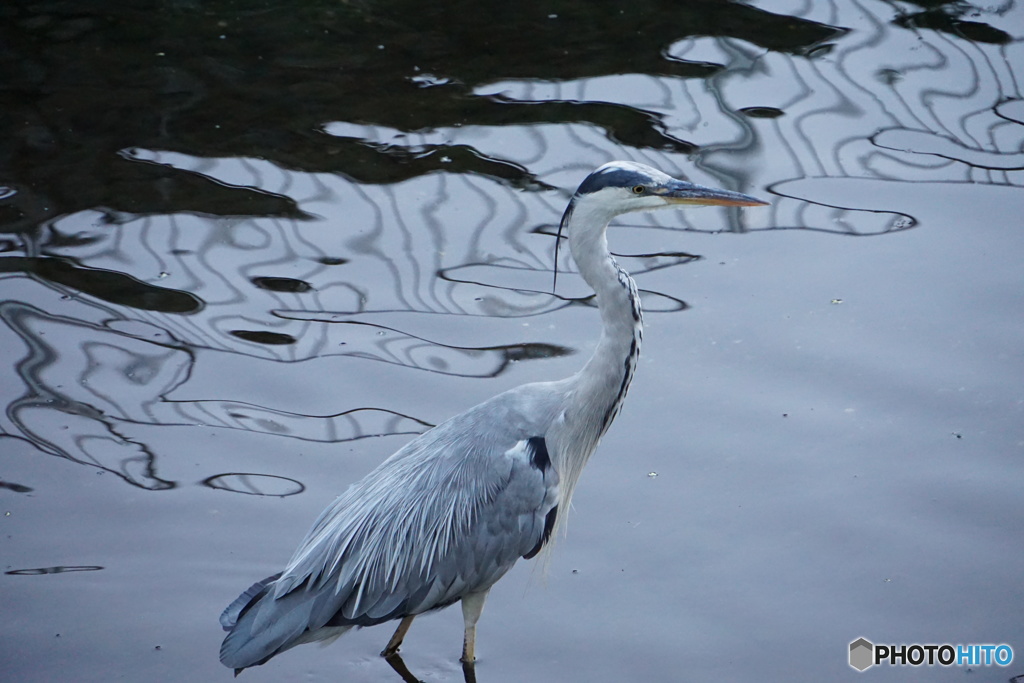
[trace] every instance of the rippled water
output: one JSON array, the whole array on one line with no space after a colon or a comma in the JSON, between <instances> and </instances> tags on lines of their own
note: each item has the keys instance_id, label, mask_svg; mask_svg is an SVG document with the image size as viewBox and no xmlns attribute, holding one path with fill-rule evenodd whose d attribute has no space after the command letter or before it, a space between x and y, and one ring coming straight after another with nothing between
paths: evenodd
<instances>
[{"instance_id":1,"label":"rippled water","mask_svg":"<svg viewBox=\"0 0 1024 683\"><path fill-rule=\"evenodd\" d=\"M676 5L552 3L541 10L459 3L129 3L114 12L101 3L19 2L0 10L5 99L0 164L0 511L0 665L7 681L229 680L218 660L220 610L253 581L278 570L322 507L414 434L508 387L573 373L594 343L598 322L588 291L565 260L553 293L554 230L571 190L594 167L613 158L636 159L700 182L772 198L770 208L666 213L622 221L609 239L643 291L649 332L629 401L582 478L569 527L547 564L523 563L494 588L479 629L478 680L960 680L966 667L850 669L847 645L861 635L877 643L1009 643L1018 654L1010 667L973 667L971 680L1004 681L1024 673L1023 498L1024 460L1024 189L1024 12L1018 3L761 1L745 4L708 0ZM400 680L377 655L391 633L384 627L359 631L326 648L303 646L243 675L248 680ZM460 681L461 614L453 609L416 621L402 651L411 672L425 681Z\"/></svg>"}]
</instances>

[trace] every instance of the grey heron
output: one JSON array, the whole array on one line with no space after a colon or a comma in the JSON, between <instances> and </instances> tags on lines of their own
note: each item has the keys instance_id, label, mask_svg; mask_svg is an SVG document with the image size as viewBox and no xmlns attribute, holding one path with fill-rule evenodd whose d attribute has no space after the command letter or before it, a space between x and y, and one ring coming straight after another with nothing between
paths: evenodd
<instances>
[{"instance_id":1,"label":"grey heron","mask_svg":"<svg viewBox=\"0 0 1024 683\"><path fill-rule=\"evenodd\" d=\"M252 585L222 613L221 624L228 633L219 652L222 663L239 673L301 643L332 640L352 628L401 620L382 655L395 656L415 616L461 602L465 625L462 662L474 662L476 625L489 590L520 558L531 559L541 551L564 516L584 465L618 413L634 373L642 337L642 313L636 285L610 254L605 234L610 221L623 213L689 205L755 206L767 203L745 194L699 186L638 163L619 161L600 166L583 181L565 209L558 232L567 231L570 250L581 276L596 294L603 330L592 356L579 372L563 380L527 384L508 390L416 437L346 491L322 512L282 572Z\"/></svg>"}]
</instances>

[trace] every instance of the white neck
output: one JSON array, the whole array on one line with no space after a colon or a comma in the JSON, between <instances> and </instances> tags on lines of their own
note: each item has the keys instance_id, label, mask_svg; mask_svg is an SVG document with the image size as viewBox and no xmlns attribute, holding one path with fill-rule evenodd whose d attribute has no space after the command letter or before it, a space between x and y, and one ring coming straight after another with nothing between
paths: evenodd
<instances>
[{"instance_id":1,"label":"white neck","mask_svg":"<svg viewBox=\"0 0 1024 683\"><path fill-rule=\"evenodd\" d=\"M618 412L632 378L642 339L642 318L639 299L634 282L616 263L609 251L606 238L607 223L616 215L599 206L581 200L573 207L566 224L571 252L583 278L595 292L603 324L601 337L593 354L584 367L567 381L570 387L565 402L566 441L557 449L563 501L568 501L585 463Z\"/></svg>"}]
</instances>

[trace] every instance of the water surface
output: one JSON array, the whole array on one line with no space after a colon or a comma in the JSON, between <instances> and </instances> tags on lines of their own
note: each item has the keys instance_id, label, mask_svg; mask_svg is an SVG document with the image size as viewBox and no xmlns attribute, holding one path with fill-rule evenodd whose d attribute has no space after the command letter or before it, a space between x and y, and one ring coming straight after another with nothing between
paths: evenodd
<instances>
[{"instance_id":1,"label":"water surface","mask_svg":"<svg viewBox=\"0 0 1024 683\"><path fill-rule=\"evenodd\" d=\"M772 200L769 209L680 211L624 220L610 232L611 246L642 288L648 329L631 396L577 488L568 534L545 562L522 563L493 589L479 629L479 681L954 680L1004 681L1024 673L1022 483L1024 472L1024 306L1022 11L1018 3L709 1L672 5L553 3L540 10L469 5L295 3L17 3L0 11L6 91L0 159L0 469L2 518L0 661L7 681L230 680L217 658L220 610L251 582L279 570L320 509L414 434L508 387L574 373L595 343L599 318L567 259L553 293L554 229L571 191L594 166L620 157ZM360 631L327 648L304 646L243 674L246 680L400 681L377 655L391 633L384 627ZM878 643L1009 643L1019 655L1011 667L874 668L860 675L847 665L847 644L861 636ZM402 650L410 670L424 681L460 681L461 614L453 609L417 620Z\"/></svg>"}]
</instances>

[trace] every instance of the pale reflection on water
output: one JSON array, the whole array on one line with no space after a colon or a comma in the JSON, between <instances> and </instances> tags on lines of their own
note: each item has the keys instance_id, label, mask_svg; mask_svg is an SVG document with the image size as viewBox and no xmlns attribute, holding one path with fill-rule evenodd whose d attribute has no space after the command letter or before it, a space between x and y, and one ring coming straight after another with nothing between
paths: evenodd
<instances>
[{"instance_id":1,"label":"pale reflection on water","mask_svg":"<svg viewBox=\"0 0 1024 683\"><path fill-rule=\"evenodd\" d=\"M1010 643L1019 663L971 670L972 679L1001 682L1024 672L1020 579L1024 436L1022 274L1024 195L1021 10L1017 4L924 6L766 0L755 8L820 32L820 43L770 49L737 36L679 36L663 46L658 69L557 79L500 73L475 80L421 69L407 83L424 102L486 103L461 122L402 130L384 104L377 122L339 112L318 122L317 141L344 155L357 148L379 155L332 172L278 157L193 151L177 137L118 142L117 161L148 178L132 201L167 199L168 211L130 210L131 201L54 214L28 178L4 175L0 202L23 202L0 243L0 349L3 558L3 665L11 681L60 680L214 680L231 676L217 662L217 612L250 582L278 570L322 506L413 435L509 386L573 373L595 341L597 312L563 252L553 292L555 226L571 190L590 169L612 158L637 159L700 182L773 197L770 209L664 213L628 221L610 233L612 247L643 289L648 342L626 408L583 478L567 537L544 567L522 566L497 586L480 627L480 680L729 680L768 670L770 679L952 680L968 673L963 667L852 671L845 662L849 641ZM399 680L377 655L388 635L369 628L324 649L303 647L244 674L248 680ZM402 651L412 677L458 681L459 615L443 613L414 626ZM181 194L179 180L224 194Z\"/></svg>"}]
</instances>

